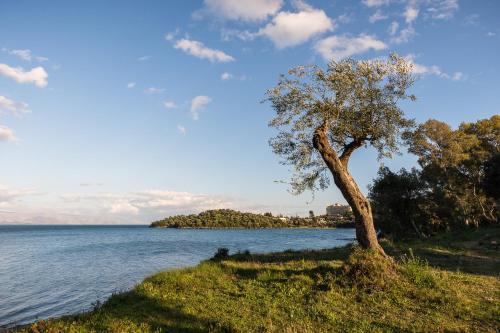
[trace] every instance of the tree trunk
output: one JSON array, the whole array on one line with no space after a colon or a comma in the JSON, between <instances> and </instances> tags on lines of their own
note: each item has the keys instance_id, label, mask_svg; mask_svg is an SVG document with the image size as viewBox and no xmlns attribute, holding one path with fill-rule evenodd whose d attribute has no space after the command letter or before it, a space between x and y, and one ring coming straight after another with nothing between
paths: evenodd
<instances>
[{"instance_id":1,"label":"tree trunk","mask_svg":"<svg viewBox=\"0 0 500 333\"><path fill-rule=\"evenodd\" d=\"M316 130L314 134L313 141L314 148L318 150L332 174L335 183L352 209L355 219L356 239L361 247L374 250L386 256L385 252L378 242L373 222L373 218L370 204L361 191L347 169L347 164L348 158L342 161L329 142L327 136L327 128L325 124Z\"/></svg>"}]
</instances>

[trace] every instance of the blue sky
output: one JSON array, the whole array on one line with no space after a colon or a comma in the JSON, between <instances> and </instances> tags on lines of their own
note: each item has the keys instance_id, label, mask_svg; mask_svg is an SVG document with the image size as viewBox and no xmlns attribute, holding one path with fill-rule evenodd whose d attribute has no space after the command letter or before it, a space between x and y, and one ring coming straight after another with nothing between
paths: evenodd
<instances>
[{"instance_id":1,"label":"blue sky","mask_svg":"<svg viewBox=\"0 0 500 333\"><path fill-rule=\"evenodd\" d=\"M323 66L331 58L353 57L360 60L381 57L395 51L412 61L419 80L412 91L418 98L416 103L401 105L408 115L422 121L432 117L456 125L463 121L473 121L499 113L500 59L500 5L499 1L427 0L298 1L275 0L135 1L0 1L0 223L145 223L164 216L224 207L253 211L305 215L310 208L321 214L328 203L344 201L336 187L313 195L292 196L280 181L289 179L290 173L271 152L267 142L275 132L266 125L273 114L270 105L261 102L267 89L275 85L279 74L294 66L315 63ZM373 151L362 150L355 153L349 166L364 190L376 174L379 164ZM403 150L404 155L382 162L392 168L411 167L416 161Z\"/></svg>"}]
</instances>

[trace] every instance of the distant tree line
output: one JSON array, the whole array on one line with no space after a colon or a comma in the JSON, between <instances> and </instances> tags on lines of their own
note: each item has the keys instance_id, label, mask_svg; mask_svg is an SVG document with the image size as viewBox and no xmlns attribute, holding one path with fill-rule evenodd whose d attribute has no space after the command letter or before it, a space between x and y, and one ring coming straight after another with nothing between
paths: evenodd
<instances>
[{"instance_id":1,"label":"distant tree line","mask_svg":"<svg viewBox=\"0 0 500 333\"><path fill-rule=\"evenodd\" d=\"M173 216L152 223L150 227L185 228L246 228L250 229L265 228L314 227L316 228L325 227L334 227L336 224L321 218L282 217L274 216L270 213L258 214L237 211L229 209L218 209L216 210L208 210L199 214L181 215Z\"/></svg>"},{"instance_id":2,"label":"distant tree line","mask_svg":"<svg viewBox=\"0 0 500 333\"><path fill-rule=\"evenodd\" d=\"M448 124L435 120L430 120L419 126L415 131L407 134L405 139L409 145L409 151L418 157L419 169L392 171L385 167L381 168L369 191L369 197L373 206L376 226L384 233L399 237L413 235L424 237L440 231L469 226L478 226L498 223L500 215L499 211L500 187L500 116L496 115L488 119L480 120L474 123L463 123L454 131Z\"/></svg>"}]
</instances>

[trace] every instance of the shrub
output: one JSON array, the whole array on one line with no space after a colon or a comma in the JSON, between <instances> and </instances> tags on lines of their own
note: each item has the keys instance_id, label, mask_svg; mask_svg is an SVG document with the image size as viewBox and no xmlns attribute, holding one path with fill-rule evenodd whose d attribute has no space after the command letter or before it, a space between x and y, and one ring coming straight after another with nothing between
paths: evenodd
<instances>
[{"instance_id":1,"label":"shrub","mask_svg":"<svg viewBox=\"0 0 500 333\"><path fill-rule=\"evenodd\" d=\"M212 259L215 260L221 260L225 259L229 257L229 249L227 248L218 248Z\"/></svg>"},{"instance_id":2,"label":"shrub","mask_svg":"<svg viewBox=\"0 0 500 333\"><path fill-rule=\"evenodd\" d=\"M365 289L372 290L385 290L394 280L397 276L397 274L394 263L391 259L384 256L379 253L372 250L366 250L359 247L356 247L353 252L342 266L342 272L346 283Z\"/></svg>"}]
</instances>

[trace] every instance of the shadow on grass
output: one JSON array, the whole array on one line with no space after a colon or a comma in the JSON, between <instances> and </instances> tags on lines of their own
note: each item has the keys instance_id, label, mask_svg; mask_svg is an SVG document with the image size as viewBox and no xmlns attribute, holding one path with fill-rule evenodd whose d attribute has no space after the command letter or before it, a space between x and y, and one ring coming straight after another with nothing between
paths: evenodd
<instances>
[{"instance_id":1,"label":"shadow on grass","mask_svg":"<svg viewBox=\"0 0 500 333\"><path fill-rule=\"evenodd\" d=\"M500 237L500 228L497 226L492 226L476 229L467 229L444 233L423 241L418 241L398 243L390 245L384 243L384 247L388 253L396 257L409 253L409 249L413 250L413 254L428 261L429 265L442 269L455 272L458 271L481 275L494 276L500 276L500 253L499 249Z\"/></svg>"},{"instance_id":2,"label":"shadow on grass","mask_svg":"<svg viewBox=\"0 0 500 333\"><path fill-rule=\"evenodd\" d=\"M103 306L88 314L66 318L67 323L73 321L90 324L91 328L99 332L102 331L119 332L130 328L128 323L132 323L136 325L139 331L147 330L144 325L148 326L147 331L162 332L182 332L193 333L206 332L212 330L219 332L228 332L232 331L232 327L226 327L214 320L203 319L191 314L186 313L182 308L168 305L160 303L157 299L146 296L134 290L112 296Z\"/></svg>"},{"instance_id":3,"label":"shadow on grass","mask_svg":"<svg viewBox=\"0 0 500 333\"><path fill-rule=\"evenodd\" d=\"M414 255L423 259L427 260L430 265L442 269L455 272L459 271L469 273L481 275L496 276L500 275L500 259L480 253L476 252L457 253L444 248L420 247L422 248L412 248ZM397 257L409 252L408 249L397 248L387 249L390 254Z\"/></svg>"},{"instance_id":4,"label":"shadow on grass","mask_svg":"<svg viewBox=\"0 0 500 333\"><path fill-rule=\"evenodd\" d=\"M232 255L224 260L228 261L243 262L268 263L286 263L294 261L300 261L304 260L309 261L323 261L344 260L348 257L352 250L352 245L332 249L314 250L303 250L299 251L291 250L287 250L283 252L264 254L248 254L240 253Z\"/></svg>"},{"instance_id":5,"label":"shadow on grass","mask_svg":"<svg viewBox=\"0 0 500 333\"><path fill-rule=\"evenodd\" d=\"M423 241L417 241L406 243L392 244L385 242L381 243L388 254L398 258L412 251L414 255L426 260L432 266L454 272L458 271L481 275L500 276L500 258L498 249L498 241L500 237L500 227L491 227L470 231L451 232ZM238 253L229 257L224 261L243 262L253 262L257 264L283 264L295 261L345 261L349 256L352 250L352 244L343 247L330 249L297 251L289 250L283 252L264 254L250 254ZM259 274L259 269L237 268L239 276L253 278ZM306 274L311 276L316 273L294 270L281 270L285 275Z\"/></svg>"}]
</instances>

